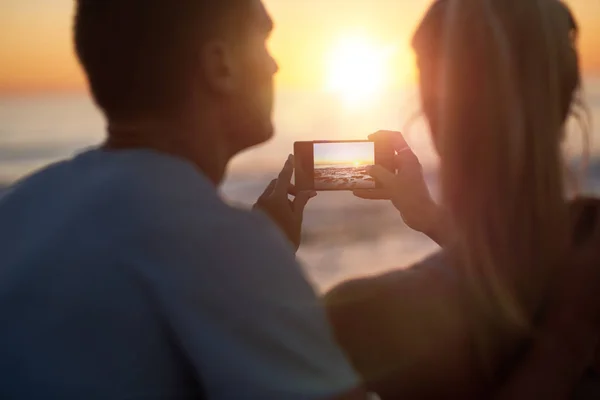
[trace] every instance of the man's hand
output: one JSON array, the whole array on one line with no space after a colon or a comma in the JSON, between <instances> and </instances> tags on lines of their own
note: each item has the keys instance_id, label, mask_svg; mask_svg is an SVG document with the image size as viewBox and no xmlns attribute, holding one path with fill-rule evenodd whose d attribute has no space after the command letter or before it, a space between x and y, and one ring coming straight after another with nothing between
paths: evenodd
<instances>
[{"instance_id":1,"label":"man's hand","mask_svg":"<svg viewBox=\"0 0 600 400\"><path fill-rule=\"evenodd\" d=\"M278 177L270 183L264 192L260 197L254 207L264 212L277 224L297 250L299 248L301 240L301 231L304 209L309 200L318 194L313 191L308 191L296 192L295 187L291 184L291 180L294 169L294 160L292 155L290 155ZM294 195L295 199L290 201L288 195Z\"/></svg>"},{"instance_id":2,"label":"man's hand","mask_svg":"<svg viewBox=\"0 0 600 400\"><path fill-rule=\"evenodd\" d=\"M433 200L426 185L421 164L406 142L401 133L390 131L381 131L369 136L369 140L391 142L396 153L394 163L397 173L390 171L379 165L373 166L369 172L383 187L382 189L366 190L354 190L354 195L360 198L375 200L391 200L393 204L399 211L405 223L411 228L429 236L440 244L442 235L440 231L444 223L443 213L438 205Z\"/></svg>"}]
</instances>

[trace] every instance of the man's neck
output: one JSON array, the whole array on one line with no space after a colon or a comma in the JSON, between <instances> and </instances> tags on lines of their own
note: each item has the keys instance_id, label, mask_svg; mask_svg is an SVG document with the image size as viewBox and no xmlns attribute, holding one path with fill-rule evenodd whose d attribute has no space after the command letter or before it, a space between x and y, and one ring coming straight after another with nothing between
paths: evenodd
<instances>
[{"instance_id":1,"label":"man's neck","mask_svg":"<svg viewBox=\"0 0 600 400\"><path fill-rule=\"evenodd\" d=\"M150 123L109 123L108 136L103 148L109 151L113 151L129 149L147 149L185 159L197 167L217 186L222 182L230 157L220 141L220 137L212 130L207 127L193 129L183 124L174 124L154 121Z\"/></svg>"}]
</instances>

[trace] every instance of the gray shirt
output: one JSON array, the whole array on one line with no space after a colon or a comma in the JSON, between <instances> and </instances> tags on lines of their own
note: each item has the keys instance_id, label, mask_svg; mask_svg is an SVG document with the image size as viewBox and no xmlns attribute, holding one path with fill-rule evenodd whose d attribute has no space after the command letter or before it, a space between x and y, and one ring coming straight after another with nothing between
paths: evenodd
<instances>
[{"instance_id":1,"label":"gray shirt","mask_svg":"<svg viewBox=\"0 0 600 400\"><path fill-rule=\"evenodd\" d=\"M220 199L214 187L189 162L144 150L111 152L94 150L44 170L15 185L0 200L0 399L143 399L204 397L211 399L317 399L343 393L358 385L358 379L334 340L320 302L295 259L292 249L274 225L263 215L231 208Z\"/></svg>"}]
</instances>

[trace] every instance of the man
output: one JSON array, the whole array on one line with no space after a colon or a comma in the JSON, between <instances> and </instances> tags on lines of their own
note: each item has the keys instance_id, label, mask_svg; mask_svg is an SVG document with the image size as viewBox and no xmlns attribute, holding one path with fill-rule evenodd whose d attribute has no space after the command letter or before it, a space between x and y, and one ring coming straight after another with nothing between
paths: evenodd
<instances>
[{"instance_id":1,"label":"man","mask_svg":"<svg viewBox=\"0 0 600 400\"><path fill-rule=\"evenodd\" d=\"M303 208L312 193L299 193L291 207L287 196L294 164L291 159L258 203L288 235L288 241L261 211L247 212L228 207L217 195L216 187L223 180L228 162L237 153L272 137L273 76L278 68L264 45L273 24L259 0L78 0L75 24L76 51L86 72L95 101L107 118L109 135L104 146L47 168L17 184L0 202L0 313L4 322L0 334L0 398L98 399L151 398L274 399L344 399L365 398L358 379L333 339L319 300L295 260Z\"/></svg>"}]
</instances>

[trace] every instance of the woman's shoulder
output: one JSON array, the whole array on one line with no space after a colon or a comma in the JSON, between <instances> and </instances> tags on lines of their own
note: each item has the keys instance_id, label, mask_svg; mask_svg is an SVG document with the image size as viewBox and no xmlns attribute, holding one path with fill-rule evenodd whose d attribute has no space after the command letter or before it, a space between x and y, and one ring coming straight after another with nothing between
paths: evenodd
<instances>
[{"instance_id":1,"label":"woman's shoulder","mask_svg":"<svg viewBox=\"0 0 600 400\"><path fill-rule=\"evenodd\" d=\"M384 288L384 282L379 275L372 277L366 277L353 279L342 282L325 293L324 298L325 304L330 307L346 306L350 304L363 303L379 296Z\"/></svg>"},{"instance_id":2,"label":"woman's shoulder","mask_svg":"<svg viewBox=\"0 0 600 400\"><path fill-rule=\"evenodd\" d=\"M360 278L346 281L336 286L326 294L324 298L327 305L347 305L352 303L379 302L391 296L395 298L408 298L414 293L421 297L434 290L440 291L440 286L450 286L446 284L456 279L456 275L447 260L444 252L440 251L410 266L403 268L397 268L385 273L375 276Z\"/></svg>"}]
</instances>

